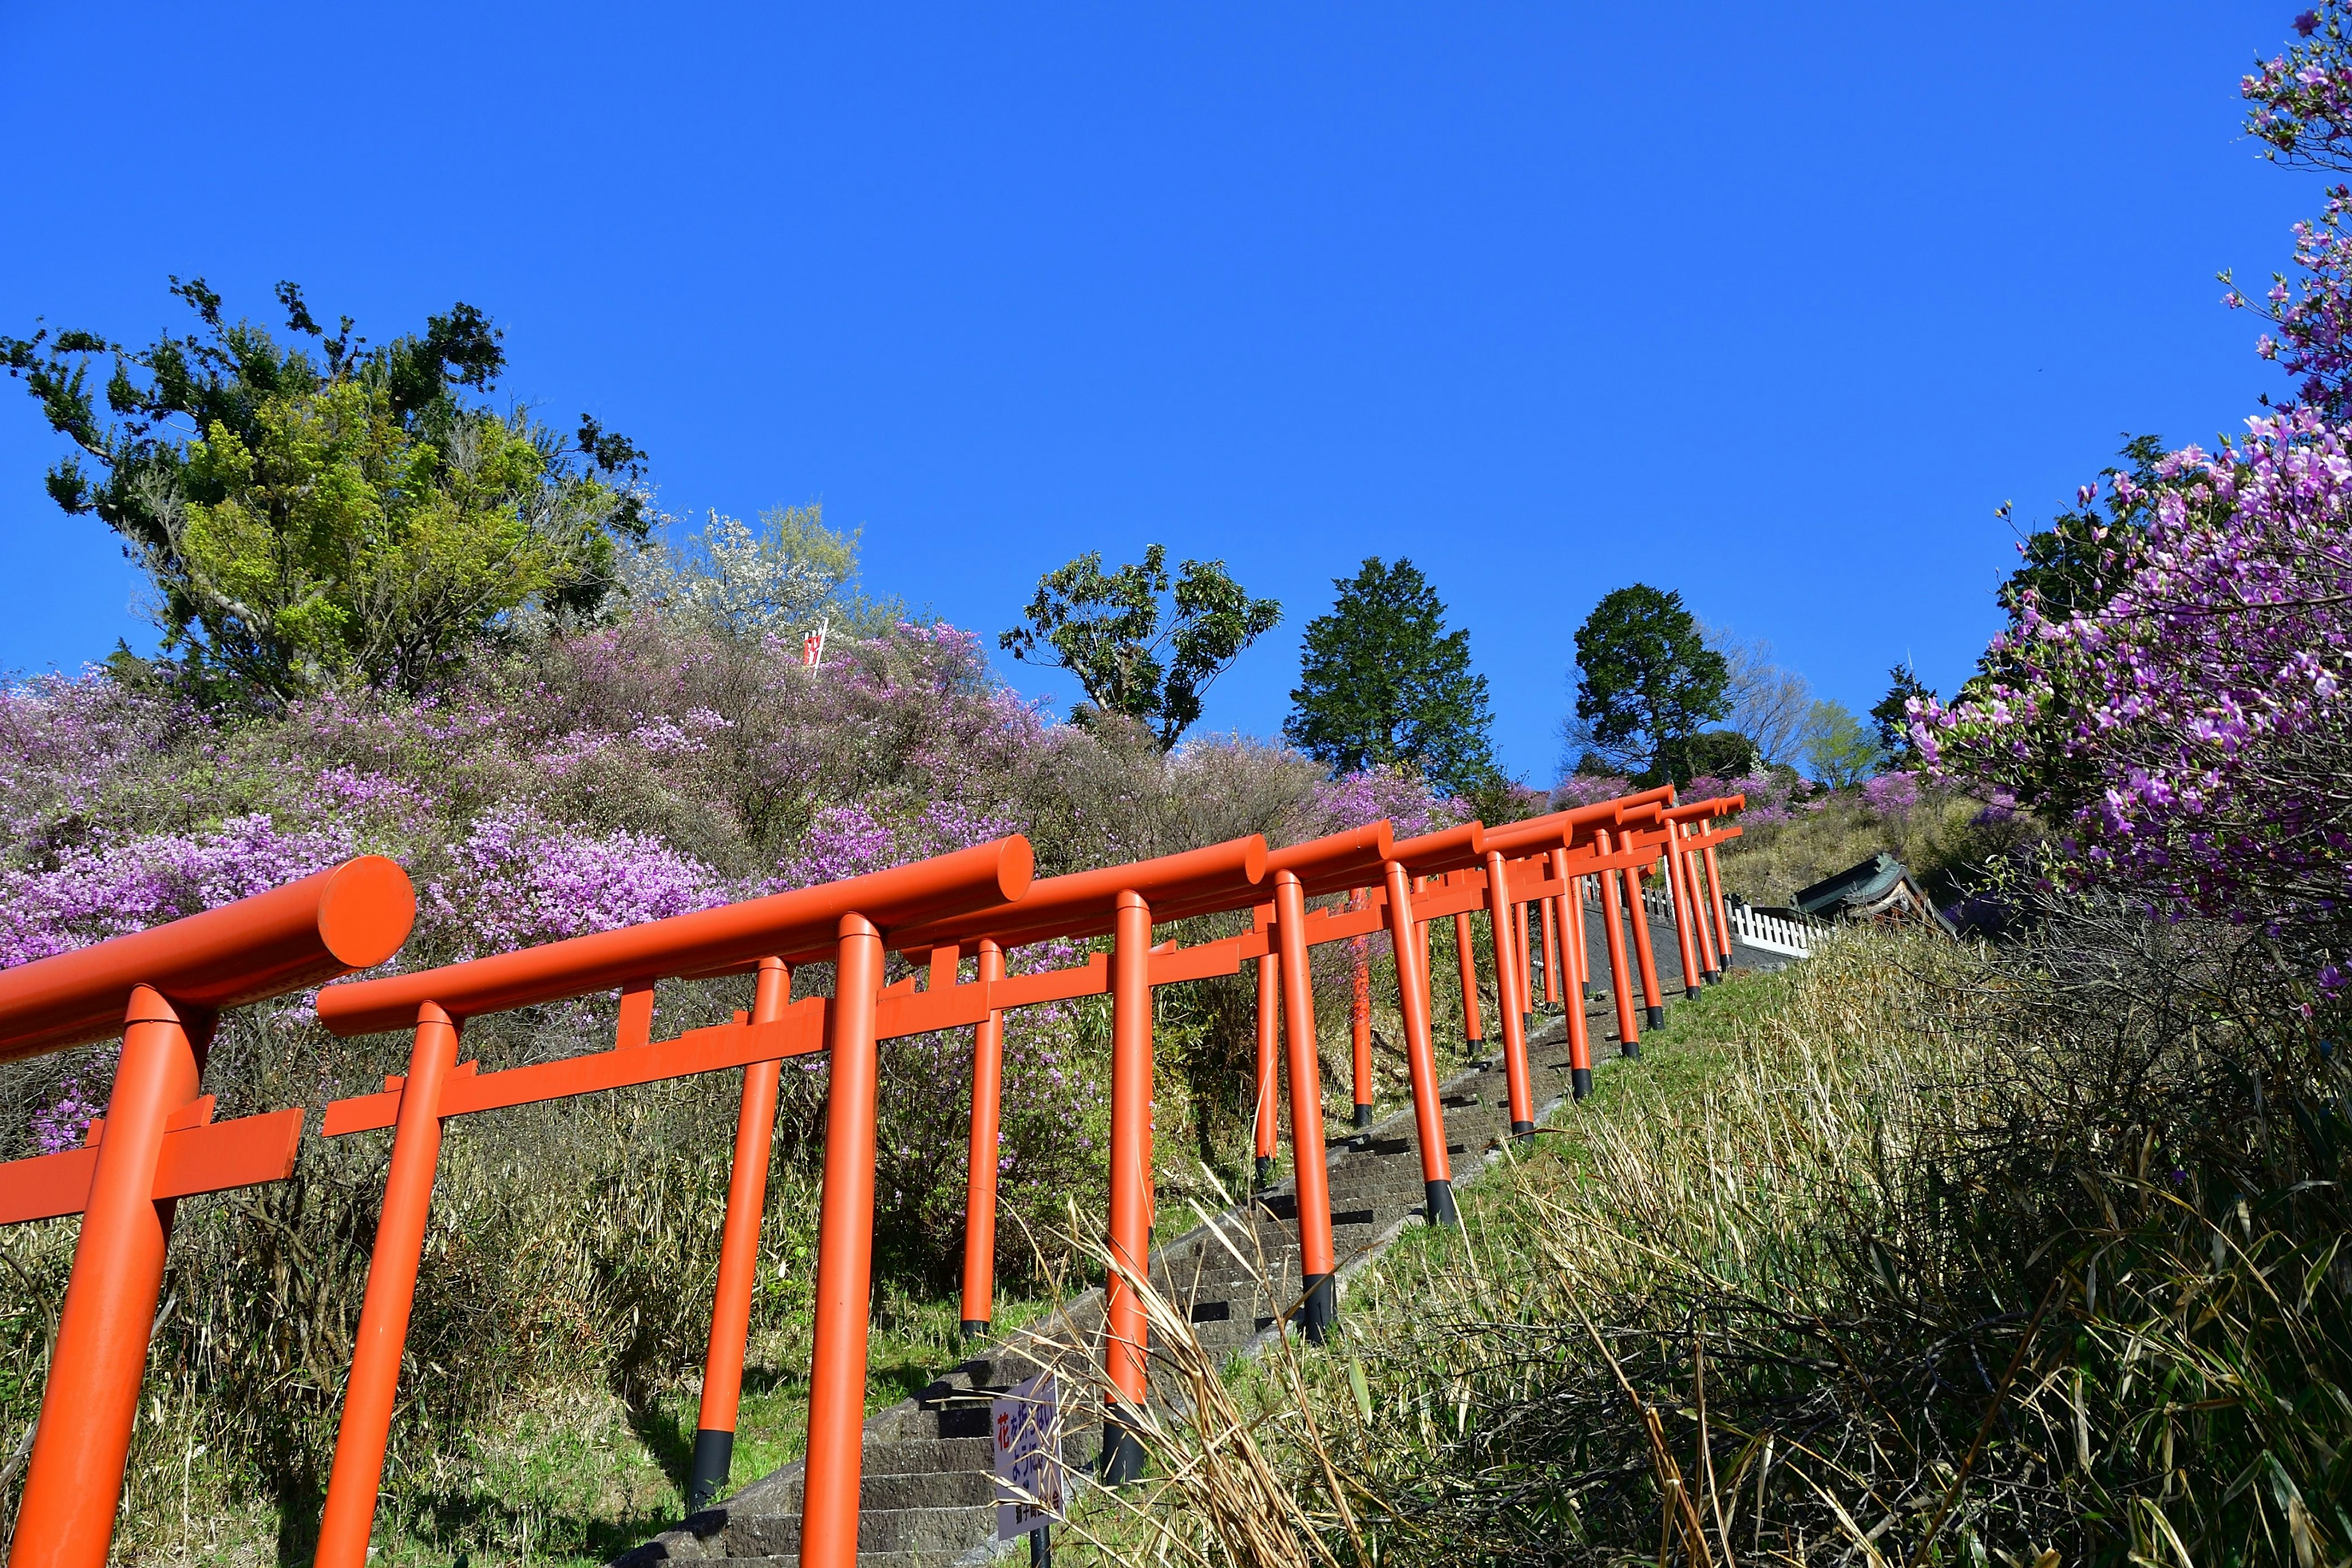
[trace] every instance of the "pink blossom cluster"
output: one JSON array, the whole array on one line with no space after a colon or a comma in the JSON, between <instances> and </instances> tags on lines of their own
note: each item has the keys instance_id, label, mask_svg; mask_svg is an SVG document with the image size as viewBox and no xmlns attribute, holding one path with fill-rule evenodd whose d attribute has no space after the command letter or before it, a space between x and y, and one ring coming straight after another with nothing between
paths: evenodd
<instances>
[{"instance_id":1,"label":"pink blossom cluster","mask_svg":"<svg viewBox=\"0 0 2352 1568\"><path fill-rule=\"evenodd\" d=\"M1862 785L1862 797L1866 807L1878 816L1899 820L1907 818L1917 806L1921 796L1920 778L1917 773L1907 771L1889 771L1874 776Z\"/></svg>"},{"instance_id":2,"label":"pink blossom cluster","mask_svg":"<svg viewBox=\"0 0 2352 1568\"><path fill-rule=\"evenodd\" d=\"M824 807L815 814L798 847L780 864L774 886L782 889L811 887L885 869L1007 837L1020 829L1009 820L950 800L934 800L898 822L885 822L869 807L858 802Z\"/></svg>"},{"instance_id":3,"label":"pink blossom cluster","mask_svg":"<svg viewBox=\"0 0 2352 1568\"><path fill-rule=\"evenodd\" d=\"M1630 779L1622 776L1571 773L1561 778L1553 788L1551 799L1552 809L1572 809L1592 805L1634 793L1634 787Z\"/></svg>"},{"instance_id":4,"label":"pink blossom cluster","mask_svg":"<svg viewBox=\"0 0 2352 1568\"><path fill-rule=\"evenodd\" d=\"M2246 129L2273 149L2273 156L2325 167L2344 167L2347 142L2352 140L2352 54L2347 51L2340 6L2333 0L2296 16L2293 21L2298 38L2286 51L2263 63L2241 80L2241 95L2252 104Z\"/></svg>"},{"instance_id":5,"label":"pink blossom cluster","mask_svg":"<svg viewBox=\"0 0 2352 1568\"><path fill-rule=\"evenodd\" d=\"M1462 803L1439 795L1420 774L1384 764L1342 774L1316 784L1309 804L1311 837L1388 818L1398 839L1412 837L1465 820Z\"/></svg>"},{"instance_id":6,"label":"pink blossom cluster","mask_svg":"<svg viewBox=\"0 0 2352 1568\"><path fill-rule=\"evenodd\" d=\"M1975 693L1949 706L1916 709L1913 731L1933 773L2042 805L2065 818L2053 868L2067 882L2126 889L2158 912L2250 921L2303 941L2315 966L2342 952L2352 868L2352 432L2308 408L2250 421L2248 437L2212 455L2192 446L2168 456L2158 470L2168 482L2146 531L2116 530L2103 539L2123 586L2103 607L2047 617L2029 592L1988 654L1989 676ZM2128 476L2117 477L2126 505L2141 498Z\"/></svg>"},{"instance_id":7,"label":"pink blossom cluster","mask_svg":"<svg viewBox=\"0 0 2352 1568\"><path fill-rule=\"evenodd\" d=\"M2271 285L2252 299L2225 270L2223 303L2233 309L2252 309L2273 323L2276 334L2259 337L2256 351L2297 378L2300 402L2337 418L2352 411L2352 238L2344 232L2345 218L2352 210L2352 187L2337 184L2327 189L2322 216L2295 225L2294 263L2302 274L2291 287L2285 274L2273 274ZM2241 95L2252 104L2246 130L2272 148L2272 157L2314 167L2352 171L2352 48L2347 48L2342 9L2332 2L2296 16L2297 42L2241 79Z\"/></svg>"},{"instance_id":8,"label":"pink blossom cluster","mask_svg":"<svg viewBox=\"0 0 2352 1568\"><path fill-rule=\"evenodd\" d=\"M471 956L640 923L722 904L742 894L709 867L653 837L622 830L594 836L550 825L526 805L509 805L483 815L452 852L449 873L426 884L420 902L462 952Z\"/></svg>"},{"instance_id":9,"label":"pink blossom cluster","mask_svg":"<svg viewBox=\"0 0 2352 1568\"><path fill-rule=\"evenodd\" d=\"M268 815L230 818L213 829L142 836L103 847L66 850L49 868L0 872L0 967L9 967L181 918L269 889L337 863L355 852L351 833L332 825L307 831L282 832Z\"/></svg>"}]
</instances>

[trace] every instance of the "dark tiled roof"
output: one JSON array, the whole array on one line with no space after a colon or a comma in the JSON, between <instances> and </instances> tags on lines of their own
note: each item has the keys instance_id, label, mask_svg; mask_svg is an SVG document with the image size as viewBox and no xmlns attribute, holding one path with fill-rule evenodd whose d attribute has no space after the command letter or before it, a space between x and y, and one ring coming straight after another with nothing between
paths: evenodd
<instances>
[{"instance_id":1,"label":"dark tiled roof","mask_svg":"<svg viewBox=\"0 0 2352 1568\"><path fill-rule=\"evenodd\" d=\"M1906 868L1893 855L1882 851L1864 862L1799 891L1795 897L1796 907L1817 918L1833 918L1844 910L1867 907L1877 901L1908 876Z\"/></svg>"}]
</instances>

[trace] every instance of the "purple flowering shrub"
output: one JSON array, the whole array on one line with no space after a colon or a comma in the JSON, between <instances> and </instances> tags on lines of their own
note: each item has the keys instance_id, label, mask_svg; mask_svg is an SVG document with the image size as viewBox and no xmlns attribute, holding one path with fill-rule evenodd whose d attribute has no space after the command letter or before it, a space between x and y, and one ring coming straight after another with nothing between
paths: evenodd
<instances>
[{"instance_id":1,"label":"purple flowering shrub","mask_svg":"<svg viewBox=\"0 0 2352 1568\"><path fill-rule=\"evenodd\" d=\"M1934 771L2048 809L2059 817L2046 868L2063 886L2122 888L2158 914L2220 918L2294 939L2327 993L2339 989L2352 820L2352 703L2344 688L2352 669L2352 458L2344 431L2308 409L2251 421L2245 441L2211 455L2191 446L2169 456L2158 471L2170 481L2145 531L2120 531L2105 540L2121 589L2104 605L2048 616L2029 595L1993 647L1996 677L1952 706L1921 710L1913 728Z\"/></svg>"},{"instance_id":2,"label":"purple flowering shrub","mask_svg":"<svg viewBox=\"0 0 2352 1568\"><path fill-rule=\"evenodd\" d=\"M0 967L9 967L164 922L255 895L339 863L355 852L352 837L331 826L284 832L267 816L234 817L207 831L143 835L105 849L76 848L59 853L47 868L0 871Z\"/></svg>"},{"instance_id":3,"label":"purple flowering shrub","mask_svg":"<svg viewBox=\"0 0 2352 1568\"><path fill-rule=\"evenodd\" d=\"M1418 774L1385 765L1342 774L1317 784L1309 800L1302 837L1310 837L1388 818L1398 840L1421 836L1467 819L1461 801L1441 795Z\"/></svg>"},{"instance_id":4,"label":"purple flowering shrub","mask_svg":"<svg viewBox=\"0 0 2352 1568\"><path fill-rule=\"evenodd\" d=\"M1570 773L1560 778L1552 789L1551 808L1557 810L1574 809L1635 793L1635 787L1629 778L1612 775Z\"/></svg>"},{"instance_id":5,"label":"purple flowering shrub","mask_svg":"<svg viewBox=\"0 0 2352 1568\"><path fill-rule=\"evenodd\" d=\"M1876 815L1899 820L1907 818L1920 803L1920 781L1917 773L1906 771L1891 771L1874 775L1864 783L1861 792L1864 805Z\"/></svg>"},{"instance_id":6,"label":"purple flowering shrub","mask_svg":"<svg viewBox=\"0 0 2352 1568\"><path fill-rule=\"evenodd\" d=\"M420 902L457 955L477 956L655 921L730 901L741 893L715 871L651 836L621 830L593 836L551 827L526 806L514 805L482 816L448 854L449 871L420 889Z\"/></svg>"}]
</instances>

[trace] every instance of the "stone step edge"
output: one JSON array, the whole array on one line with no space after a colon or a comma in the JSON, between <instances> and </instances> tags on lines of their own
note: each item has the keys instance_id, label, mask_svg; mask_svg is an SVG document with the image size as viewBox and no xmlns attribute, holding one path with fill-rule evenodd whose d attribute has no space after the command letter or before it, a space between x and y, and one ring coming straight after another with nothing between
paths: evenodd
<instances>
[{"instance_id":1,"label":"stone step edge","mask_svg":"<svg viewBox=\"0 0 2352 1568\"><path fill-rule=\"evenodd\" d=\"M724 1526L698 1532L694 1521L725 1510L729 1503L779 1486L786 1478L805 1470L804 1458L745 1483L737 1492L612 1560L606 1568L637 1567L667 1558L667 1546L684 1537L698 1542ZM971 1359L996 1362L1024 1353L1071 1313L1091 1308L1097 1320L1103 1310L1099 1285L1071 1298L1038 1322L1026 1327L1004 1342L982 1349ZM1286 1179L1263 1193L1250 1193L1242 1204L1215 1214L1156 1250L1156 1257L1173 1262L1201 1247L1218 1247L1213 1227L1231 1219L1248 1225L1250 1205L1260 1198L1293 1191L1293 1181ZM1335 1274L1340 1285L1411 1226L1424 1222L1410 1215L1397 1221L1339 1266ZM1413 1130L1414 1109L1409 1098L1402 1106L1361 1132L1372 1139ZM1341 1165L1391 1161L1403 1157L1346 1148L1344 1140L1331 1150L1331 1174L1336 1181ZM919 1394L877 1412L863 1424L868 1434L883 1424L918 1415L925 1408ZM1506 1145L1462 1157L1478 1162L1467 1173L1456 1171L1457 1186L1475 1182L1508 1152ZM1439 1099L1462 1091L1464 1086L1501 1072L1499 1065L1468 1068L1439 1085ZM984 1563L1017 1548L1020 1543L1001 1542L992 1538L955 1563ZM1559 1019L1547 1019L1528 1035L1528 1049L1564 1041L1565 1028ZM1228 1353L1230 1358L1256 1357L1271 1343L1279 1325L1257 1333ZM1569 1097L1561 1094L1537 1110L1539 1121ZM664 1548L663 1558L646 1555L654 1547ZM1084 1333L1075 1323L1066 1326L1074 1333Z\"/></svg>"}]
</instances>

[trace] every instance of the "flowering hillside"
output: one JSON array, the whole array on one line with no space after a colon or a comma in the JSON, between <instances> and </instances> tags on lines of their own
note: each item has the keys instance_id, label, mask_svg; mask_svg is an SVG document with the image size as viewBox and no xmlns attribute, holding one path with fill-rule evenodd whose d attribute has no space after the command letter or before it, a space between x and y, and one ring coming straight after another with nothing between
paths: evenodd
<instances>
[{"instance_id":1,"label":"flowering hillside","mask_svg":"<svg viewBox=\"0 0 2352 1568\"><path fill-rule=\"evenodd\" d=\"M0 693L0 964L21 963L247 896L363 851L400 860L418 888L417 927L395 965L420 968L856 874L1022 831L1045 876L1261 831L1281 842L1385 815L1413 829L1452 819L1424 786L1389 773L1336 780L1291 752L1237 738L1204 739L1167 756L1144 734L1055 723L992 679L971 633L903 623L834 640L821 670L803 668L798 640L646 611L579 635L521 637L420 696L336 689L234 721L108 670L33 679ZM667 1387L698 1363L734 1119L732 1074L475 1118L451 1128L414 1343L458 1375L432 1384L412 1439L420 1457L534 1389ZM189 1208L171 1258L186 1310L160 1331L159 1363L205 1399L234 1474L307 1486L319 1477L382 1181L379 1141L309 1139L295 1180ZM1099 1211L1108 1058L1107 1009L1088 1002L1022 1010L1006 1028L1000 1268L1011 1289L1032 1279L1067 1201ZM876 1243L883 1300L929 1297L949 1282L962 1237L969 1031L885 1046ZM1160 1000L1159 1147L1166 1202L1202 1188L1201 1168L1239 1169L1255 1010L1244 979L1189 986ZM225 1115L325 1100L371 1087L405 1060L404 1037L335 1041L297 997L227 1017L205 1075ZM787 1074L754 1333L780 1366L801 1363L821 1143L824 1066ZM72 1145L107 1097L111 1045L0 1068L0 1159ZM604 997L476 1021L467 1046L492 1068L608 1046L615 1005ZM748 982L664 984L656 1000L658 1033L713 1021L748 1002ZM58 1289L72 1235L41 1226L16 1255ZM34 1314L7 1320L0 1369L38 1356ZM1336 1095L1345 1099L1345 1006L1332 1005ZM1074 962L1068 943L1017 952L1014 967ZM0 1385L15 1422L37 1377ZM823 968L795 980L803 994L830 986Z\"/></svg>"}]
</instances>

